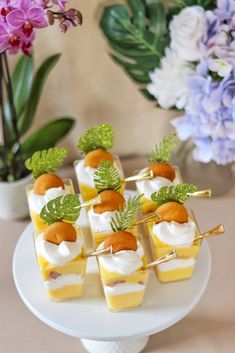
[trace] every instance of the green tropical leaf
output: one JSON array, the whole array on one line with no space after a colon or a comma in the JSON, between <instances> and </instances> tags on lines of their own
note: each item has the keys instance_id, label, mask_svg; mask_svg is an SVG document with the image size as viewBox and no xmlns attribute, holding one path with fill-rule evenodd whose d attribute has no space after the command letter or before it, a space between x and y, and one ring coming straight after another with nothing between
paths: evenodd
<instances>
[{"instance_id":1,"label":"green tropical leaf","mask_svg":"<svg viewBox=\"0 0 235 353\"><path fill-rule=\"evenodd\" d=\"M101 160L97 169L94 176L94 181L95 187L97 190L99 192L103 190L111 189L116 191L120 189L121 185L121 181L119 173L117 169L113 163L111 161L107 160Z\"/></svg>"},{"instance_id":2,"label":"green tropical leaf","mask_svg":"<svg viewBox=\"0 0 235 353\"><path fill-rule=\"evenodd\" d=\"M151 151L149 159L149 164L154 164L158 162L167 163L168 163L171 157L173 149L175 148L178 143L177 135L178 134L174 133L166 136L161 139L158 145L155 145L155 148Z\"/></svg>"},{"instance_id":3,"label":"green tropical leaf","mask_svg":"<svg viewBox=\"0 0 235 353\"><path fill-rule=\"evenodd\" d=\"M34 119L37 108L41 95L44 85L46 81L47 77L53 68L60 58L60 54L55 54L55 55L48 57L41 65L38 69L33 79L32 87L26 105L25 103L25 108L19 117L18 125L20 136L27 132L31 125Z\"/></svg>"},{"instance_id":4,"label":"green tropical leaf","mask_svg":"<svg viewBox=\"0 0 235 353\"><path fill-rule=\"evenodd\" d=\"M80 214L81 209L81 205L79 199L80 198L76 195L68 194L68 195L57 197L57 198L50 201L42 208L40 215L40 216L48 225L61 221L65 221L73 223L77 220Z\"/></svg>"},{"instance_id":5,"label":"green tropical leaf","mask_svg":"<svg viewBox=\"0 0 235 353\"><path fill-rule=\"evenodd\" d=\"M74 124L74 119L70 117L62 117L58 119L45 124L39 128L23 141L22 146L22 152L26 158L30 156L35 152L40 150L47 149L54 146L70 131Z\"/></svg>"},{"instance_id":6,"label":"green tropical leaf","mask_svg":"<svg viewBox=\"0 0 235 353\"><path fill-rule=\"evenodd\" d=\"M184 204L188 198L189 198L191 193L193 193L197 191L197 187L195 185L187 184L177 184L179 185L171 186L165 186L161 188L158 192L154 192L151 196L151 199L155 202L156 202L158 206L171 201L175 201Z\"/></svg>"},{"instance_id":7,"label":"green tropical leaf","mask_svg":"<svg viewBox=\"0 0 235 353\"><path fill-rule=\"evenodd\" d=\"M128 0L126 4L117 4L105 7L100 20L100 26L106 38L114 52L111 56L115 62L119 64L133 80L140 84L140 88L145 92L146 85L150 82L149 72L155 69L159 65L161 57L164 55L165 48L169 42L169 36L166 30L167 26L167 15L164 7L159 0ZM152 95L148 95L148 98L153 99Z\"/></svg>"},{"instance_id":8,"label":"green tropical leaf","mask_svg":"<svg viewBox=\"0 0 235 353\"><path fill-rule=\"evenodd\" d=\"M49 148L48 150L44 150L35 152L32 156L25 161L25 165L28 170L32 171L33 176L35 179L41 175L48 172L56 172L58 169L62 164L68 153L68 150L63 148L56 147L54 148Z\"/></svg>"},{"instance_id":9,"label":"green tropical leaf","mask_svg":"<svg viewBox=\"0 0 235 353\"><path fill-rule=\"evenodd\" d=\"M130 228L134 222L135 220L137 211L140 209L140 199L141 195L139 196L135 196L131 198L129 198L125 204L125 206L124 210L120 211L116 211L114 216L111 218L111 222L110 224L113 231L114 232L125 230Z\"/></svg>"},{"instance_id":10,"label":"green tropical leaf","mask_svg":"<svg viewBox=\"0 0 235 353\"><path fill-rule=\"evenodd\" d=\"M77 143L77 146L81 153L87 154L87 153L96 149L101 148L105 150L108 150L112 148L114 139L114 134L112 126L108 124L100 124L89 129L80 137Z\"/></svg>"}]
</instances>

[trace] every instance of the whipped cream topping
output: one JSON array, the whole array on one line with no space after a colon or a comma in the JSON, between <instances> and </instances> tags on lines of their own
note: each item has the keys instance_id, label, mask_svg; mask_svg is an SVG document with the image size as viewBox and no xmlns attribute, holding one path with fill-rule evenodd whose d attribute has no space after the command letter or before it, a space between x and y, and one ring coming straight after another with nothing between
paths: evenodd
<instances>
[{"instance_id":1,"label":"whipped cream topping","mask_svg":"<svg viewBox=\"0 0 235 353\"><path fill-rule=\"evenodd\" d=\"M36 239L35 243L36 251L37 255L44 257L49 263L54 264L60 266L62 266L68 263L81 254L82 250L83 243L82 239L78 236L75 242L63 241L58 245L50 242L44 239L44 233L43 231Z\"/></svg>"},{"instance_id":2,"label":"whipped cream topping","mask_svg":"<svg viewBox=\"0 0 235 353\"><path fill-rule=\"evenodd\" d=\"M139 194L144 194L144 197L149 200L151 200L151 194L158 191L164 186L168 186L175 185L180 183L179 177L178 176L176 172L176 176L174 180L172 181L166 178L158 176L153 178L149 180L141 180L136 182ZM142 174L146 172L148 168L144 168L146 169L141 170L139 174Z\"/></svg>"},{"instance_id":3,"label":"whipped cream topping","mask_svg":"<svg viewBox=\"0 0 235 353\"><path fill-rule=\"evenodd\" d=\"M40 213L42 209L49 201L61 196L68 194L68 192L61 187L54 187L56 188L51 188L46 191L45 195L39 195L35 194L33 190L28 194L28 201L30 210L38 214L40 214Z\"/></svg>"},{"instance_id":4,"label":"whipped cream topping","mask_svg":"<svg viewBox=\"0 0 235 353\"><path fill-rule=\"evenodd\" d=\"M144 255L144 252L142 244L138 241L138 246L136 251L130 250L123 250L111 255L99 256L99 261L100 265L106 269L107 271L114 272L125 275L128 275L134 272L143 266L143 262L142 259ZM101 243L97 249L100 250L104 248L104 243L105 242Z\"/></svg>"},{"instance_id":5,"label":"whipped cream topping","mask_svg":"<svg viewBox=\"0 0 235 353\"><path fill-rule=\"evenodd\" d=\"M112 232L111 225L110 227L111 218L115 215L115 211L107 211L100 214L94 212L94 211L93 207L91 207L88 212L88 216L90 224L91 227L93 231L98 233L103 232Z\"/></svg>"},{"instance_id":6,"label":"whipped cream topping","mask_svg":"<svg viewBox=\"0 0 235 353\"><path fill-rule=\"evenodd\" d=\"M195 237L196 231L196 226L194 222L190 219L189 218L188 222L183 223L179 223L174 221L168 222L164 221L157 224L154 224L153 229L153 234L162 242L174 247L190 247L192 244Z\"/></svg>"},{"instance_id":7,"label":"whipped cream topping","mask_svg":"<svg viewBox=\"0 0 235 353\"><path fill-rule=\"evenodd\" d=\"M182 259L174 259L164 263L158 265L158 269L163 272L166 272L171 271L176 269L180 269L189 267L194 266L196 261L195 258L191 257L192 258Z\"/></svg>"},{"instance_id":8,"label":"whipped cream topping","mask_svg":"<svg viewBox=\"0 0 235 353\"><path fill-rule=\"evenodd\" d=\"M79 161L78 162L75 167L76 174L78 179L80 183L82 183L91 187L95 187L94 180L94 175L96 171L97 168L94 168L89 166L85 166L84 161L84 159L83 159ZM121 178L122 179L124 178L122 169L117 161L114 160L114 164L116 167Z\"/></svg>"},{"instance_id":9,"label":"whipped cream topping","mask_svg":"<svg viewBox=\"0 0 235 353\"><path fill-rule=\"evenodd\" d=\"M55 290L61 288L65 287L63 286L73 285L77 285L82 284L84 280L84 276L83 276L80 274L69 274L67 275L61 275L55 279L48 279L45 281L44 282L44 286L49 290Z\"/></svg>"},{"instance_id":10,"label":"whipped cream topping","mask_svg":"<svg viewBox=\"0 0 235 353\"><path fill-rule=\"evenodd\" d=\"M114 286L104 285L104 289L105 295L111 296L114 295L119 295L132 292L137 292L145 290L146 285L145 283L141 283L129 284L131 283L123 282L125 283L120 283Z\"/></svg>"}]
</instances>

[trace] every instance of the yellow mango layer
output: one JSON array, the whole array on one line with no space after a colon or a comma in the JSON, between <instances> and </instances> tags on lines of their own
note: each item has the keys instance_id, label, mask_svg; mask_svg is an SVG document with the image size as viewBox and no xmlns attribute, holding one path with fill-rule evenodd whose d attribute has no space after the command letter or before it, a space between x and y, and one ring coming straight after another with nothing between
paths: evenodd
<instances>
[{"instance_id":1,"label":"yellow mango layer","mask_svg":"<svg viewBox=\"0 0 235 353\"><path fill-rule=\"evenodd\" d=\"M194 269L195 266L190 266L186 268L177 269L165 272L166 271L160 271L157 267L156 270L159 281L163 282L164 283L178 281L186 279L190 279L192 276Z\"/></svg>"},{"instance_id":2,"label":"yellow mango layer","mask_svg":"<svg viewBox=\"0 0 235 353\"><path fill-rule=\"evenodd\" d=\"M152 252L154 259L157 259L165 255L174 249L175 249L178 257L186 258L197 258L199 253L200 247L200 242L198 242L189 247L179 247L175 248L163 242L161 242L157 236L153 234L153 227L154 223L152 222L147 225L149 235L151 240L151 244ZM170 282L182 280L186 279L191 278L193 271L195 266L190 266L186 268L182 268L176 269L169 271L160 271L156 265L155 269L159 279L162 282ZM196 232L195 237L199 234Z\"/></svg>"},{"instance_id":3,"label":"yellow mango layer","mask_svg":"<svg viewBox=\"0 0 235 353\"><path fill-rule=\"evenodd\" d=\"M154 212L157 208L157 204L151 200L149 200L143 196L141 198L141 210L142 214L146 214L152 212Z\"/></svg>"},{"instance_id":4,"label":"yellow mango layer","mask_svg":"<svg viewBox=\"0 0 235 353\"><path fill-rule=\"evenodd\" d=\"M62 300L81 296L83 292L83 284L78 284L80 285L68 285L58 289L54 290L47 290L48 296L53 300Z\"/></svg>"},{"instance_id":5,"label":"yellow mango layer","mask_svg":"<svg viewBox=\"0 0 235 353\"><path fill-rule=\"evenodd\" d=\"M117 295L108 296L107 294L106 298L107 304L109 309L113 311L124 310L122 309L127 309L140 306L143 300L145 290L141 291L138 291L130 293Z\"/></svg>"}]
</instances>

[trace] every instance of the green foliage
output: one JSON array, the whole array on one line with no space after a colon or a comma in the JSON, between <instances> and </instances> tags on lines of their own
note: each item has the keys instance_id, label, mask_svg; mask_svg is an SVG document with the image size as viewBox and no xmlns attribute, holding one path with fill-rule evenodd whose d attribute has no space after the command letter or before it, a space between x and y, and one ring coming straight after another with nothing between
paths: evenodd
<instances>
[{"instance_id":1,"label":"green foliage","mask_svg":"<svg viewBox=\"0 0 235 353\"><path fill-rule=\"evenodd\" d=\"M125 205L125 206L124 210L120 211L116 211L114 217L112 217L111 222L111 227L114 232L125 230L130 228L134 222L135 220L137 211L140 209L140 196L136 196L128 199Z\"/></svg>"},{"instance_id":2,"label":"green foliage","mask_svg":"<svg viewBox=\"0 0 235 353\"><path fill-rule=\"evenodd\" d=\"M193 185L189 184L177 184L179 185L171 186L165 186L161 188L158 192L154 192L151 196L151 199L155 202L156 202L158 206L171 201L175 201L184 204L186 200L190 197L190 194L195 192L197 191L197 187Z\"/></svg>"},{"instance_id":3,"label":"green foliage","mask_svg":"<svg viewBox=\"0 0 235 353\"><path fill-rule=\"evenodd\" d=\"M35 179L41 175L48 172L56 172L63 162L64 158L66 157L68 153L67 149L56 147L54 148L50 148L47 150L38 151L33 154L30 158L26 160L25 165L28 170L32 171L33 176Z\"/></svg>"},{"instance_id":4,"label":"green foliage","mask_svg":"<svg viewBox=\"0 0 235 353\"><path fill-rule=\"evenodd\" d=\"M114 139L114 134L112 126L108 124L102 124L93 127L87 130L79 139L77 143L77 146L81 153L86 154L91 151L95 150L99 148L106 150L108 150L112 148Z\"/></svg>"},{"instance_id":5,"label":"green foliage","mask_svg":"<svg viewBox=\"0 0 235 353\"><path fill-rule=\"evenodd\" d=\"M4 141L5 144L0 145L0 180L7 180L11 181L19 179L23 177L29 173L25 166L25 160L36 151L47 149L54 146L70 131L74 124L74 119L66 116L58 118L46 123L38 128L35 132L29 134L24 138L25 134L32 125L35 117L42 92L48 76L51 71L60 58L60 53L46 58L38 68L34 75L34 69L33 60L25 56L20 57L11 76L11 82L17 119L17 127L19 132L19 136L16 135L16 131L12 116L12 112L10 108L9 100L7 100L4 109L5 122L7 141Z\"/></svg>"},{"instance_id":6,"label":"green foliage","mask_svg":"<svg viewBox=\"0 0 235 353\"><path fill-rule=\"evenodd\" d=\"M151 152L149 158L149 160L150 164L154 164L158 162L167 163L171 158L172 152L178 143L179 142L176 136L176 133L174 133L166 136L161 139L158 145L155 145L155 147Z\"/></svg>"},{"instance_id":7,"label":"green foliage","mask_svg":"<svg viewBox=\"0 0 235 353\"><path fill-rule=\"evenodd\" d=\"M94 176L94 181L95 187L97 190L99 192L103 190L111 189L116 191L120 189L121 185L121 181L120 176L116 167L111 161L105 160L101 160L97 169Z\"/></svg>"},{"instance_id":8,"label":"green foliage","mask_svg":"<svg viewBox=\"0 0 235 353\"><path fill-rule=\"evenodd\" d=\"M40 215L40 216L48 225L61 221L65 221L73 223L77 220L80 214L81 206L78 196L70 194L67 195L58 197L57 198L50 201L42 208Z\"/></svg>"},{"instance_id":9,"label":"green foliage","mask_svg":"<svg viewBox=\"0 0 235 353\"><path fill-rule=\"evenodd\" d=\"M159 65L161 57L164 55L165 48L169 43L169 35L166 30L167 26L167 20L165 8L161 2L157 0L127 0L127 4L117 4L105 7L100 22L100 26L114 53L111 56L115 62L122 66L126 73L144 89L150 81L149 72L153 70ZM142 90L143 94L147 91ZM148 97L153 97L148 94Z\"/></svg>"},{"instance_id":10,"label":"green foliage","mask_svg":"<svg viewBox=\"0 0 235 353\"><path fill-rule=\"evenodd\" d=\"M100 27L112 50L111 56L114 61L123 68L128 75L138 84L141 91L148 99L155 99L146 89L147 84L150 82L149 73L159 66L161 58L164 57L165 49L169 44L169 23L174 15L180 12L184 7L194 5L200 5L206 9L211 8L216 4L216 0L179 0L171 1L169 7L164 0L126 0L124 4L117 3L115 4L104 6L100 21Z\"/></svg>"}]
</instances>

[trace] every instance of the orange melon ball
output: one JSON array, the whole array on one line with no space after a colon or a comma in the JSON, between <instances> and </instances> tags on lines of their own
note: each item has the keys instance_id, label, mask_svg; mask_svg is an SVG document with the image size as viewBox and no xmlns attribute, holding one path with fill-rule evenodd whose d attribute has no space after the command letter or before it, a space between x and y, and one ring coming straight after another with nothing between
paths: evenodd
<instances>
[{"instance_id":1,"label":"orange melon ball","mask_svg":"<svg viewBox=\"0 0 235 353\"><path fill-rule=\"evenodd\" d=\"M75 242L77 238L76 230L75 229L71 224L67 223L60 221L62 222L57 222L52 224L48 226L44 232L44 240L46 240L57 245L58 245L63 241Z\"/></svg>"},{"instance_id":2,"label":"orange melon ball","mask_svg":"<svg viewBox=\"0 0 235 353\"><path fill-rule=\"evenodd\" d=\"M116 191L112 190L104 190L99 194L101 199L101 203L97 204L93 206L94 212L99 214L110 211L110 212L113 211L119 210L123 208L125 203L125 199L124 199L123 195Z\"/></svg>"},{"instance_id":3,"label":"orange melon ball","mask_svg":"<svg viewBox=\"0 0 235 353\"><path fill-rule=\"evenodd\" d=\"M56 188L60 187L64 188L64 181L58 176L54 174L46 173L40 176L35 180L33 189L34 189L35 194L40 195L45 195L46 191L51 188Z\"/></svg>"},{"instance_id":4,"label":"orange melon ball","mask_svg":"<svg viewBox=\"0 0 235 353\"><path fill-rule=\"evenodd\" d=\"M108 160L112 162L113 162L114 159L111 153L110 153L105 150L101 149L97 149L87 153L87 154L84 159L84 162L85 166L89 166L95 168L97 168L98 167L101 160Z\"/></svg>"},{"instance_id":5,"label":"orange melon ball","mask_svg":"<svg viewBox=\"0 0 235 353\"><path fill-rule=\"evenodd\" d=\"M165 163L156 163L151 165L150 165L148 169L153 171L154 177L158 176L166 178L172 181L175 179L175 171L173 167L169 164Z\"/></svg>"},{"instance_id":6,"label":"orange melon ball","mask_svg":"<svg viewBox=\"0 0 235 353\"><path fill-rule=\"evenodd\" d=\"M184 223L188 221L188 212L186 208L181 204L177 202L175 202L171 201L173 202L168 202L158 207L156 212L160 215L162 221L168 221L166 222L174 221L180 223Z\"/></svg>"},{"instance_id":7,"label":"orange melon ball","mask_svg":"<svg viewBox=\"0 0 235 353\"><path fill-rule=\"evenodd\" d=\"M107 249L111 247L112 253L114 254L120 251L125 250L131 250L136 251L137 249L137 241L134 235L129 232L125 231L119 231L109 235L106 239L104 244L104 248Z\"/></svg>"}]
</instances>

